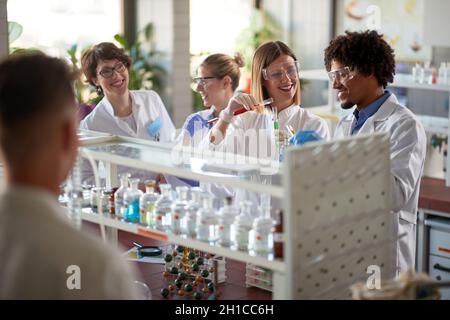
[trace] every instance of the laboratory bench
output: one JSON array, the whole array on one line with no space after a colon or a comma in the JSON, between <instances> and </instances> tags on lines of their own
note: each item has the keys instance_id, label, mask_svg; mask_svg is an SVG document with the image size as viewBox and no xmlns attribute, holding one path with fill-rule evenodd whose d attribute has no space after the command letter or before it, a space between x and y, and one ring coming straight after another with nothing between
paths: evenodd
<instances>
[{"instance_id":1,"label":"laboratory bench","mask_svg":"<svg viewBox=\"0 0 450 320\"><path fill-rule=\"evenodd\" d=\"M231 259L226 259L226 282L218 285L217 290L219 300L268 300L272 299L272 293L255 287L246 287L246 264L241 262L235 261ZM159 291L168 285L167 281L163 278L164 265L151 263L139 262L131 262L139 272L142 282L146 283L151 291L153 300L164 300ZM146 237L123 231L118 231L118 238L120 247L127 250L134 246L133 242L148 246L157 246L162 247L168 244L164 241L160 241ZM98 225L90 222L84 221L82 227L83 231L91 233L100 236L100 230ZM179 299L192 300L192 297L182 297L173 294L167 299Z\"/></svg>"},{"instance_id":2,"label":"laboratory bench","mask_svg":"<svg viewBox=\"0 0 450 320\"><path fill-rule=\"evenodd\" d=\"M450 281L450 187L445 187L445 180L426 178L422 178L421 189L419 200L419 208L417 230L417 271L429 273L432 278L439 281ZM450 299L450 289L441 290L442 299Z\"/></svg>"}]
</instances>

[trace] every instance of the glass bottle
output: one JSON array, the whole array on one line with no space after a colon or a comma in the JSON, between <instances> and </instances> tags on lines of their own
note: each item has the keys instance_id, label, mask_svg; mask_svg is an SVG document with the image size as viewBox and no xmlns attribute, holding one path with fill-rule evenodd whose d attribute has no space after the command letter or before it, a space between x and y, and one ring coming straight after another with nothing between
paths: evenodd
<instances>
[{"instance_id":1,"label":"glass bottle","mask_svg":"<svg viewBox=\"0 0 450 320\"><path fill-rule=\"evenodd\" d=\"M444 62L442 62L439 69L439 76L438 83L444 85L446 85L448 82L448 74L449 70L447 70L447 64Z\"/></svg>"},{"instance_id":2,"label":"glass bottle","mask_svg":"<svg viewBox=\"0 0 450 320\"><path fill-rule=\"evenodd\" d=\"M144 193L138 189L139 184L140 180L137 178L132 178L134 179L129 179L130 187L125 193L124 196L125 220L136 223L140 221L140 215L139 200Z\"/></svg>"},{"instance_id":3,"label":"glass bottle","mask_svg":"<svg viewBox=\"0 0 450 320\"><path fill-rule=\"evenodd\" d=\"M128 187L128 179L130 175L128 174L123 174L125 175L120 175L119 179L121 184L117 191L116 191L114 195L115 211L117 217L121 218L125 218L124 196L124 193L127 191Z\"/></svg>"},{"instance_id":4,"label":"glass bottle","mask_svg":"<svg viewBox=\"0 0 450 320\"><path fill-rule=\"evenodd\" d=\"M274 249L274 254L276 258L283 258L283 245L284 241L283 234L284 236L283 229L283 211L281 210L276 210L275 215L276 224L275 224L273 233Z\"/></svg>"},{"instance_id":5,"label":"glass bottle","mask_svg":"<svg viewBox=\"0 0 450 320\"><path fill-rule=\"evenodd\" d=\"M213 207L213 199L208 193L202 193L202 202L203 206L198 210L197 217L197 226L196 231L197 235L197 239L202 241L213 242L217 241L218 218Z\"/></svg>"},{"instance_id":6,"label":"glass bottle","mask_svg":"<svg viewBox=\"0 0 450 320\"><path fill-rule=\"evenodd\" d=\"M181 224L182 232L190 237L195 238L196 236L197 214L201 206L201 197L202 189L198 187L193 187L195 188L191 188L191 200L187 202L185 215L182 219Z\"/></svg>"},{"instance_id":7,"label":"glass bottle","mask_svg":"<svg viewBox=\"0 0 450 320\"><path fill-rule=\"evenodd\" d=\"M145 183L146 193L141 196L140 201L140 223L147 226L153 226L153 220L154 210L155 204L159 197L159 195L153 191L156 184L155 180L147 180Z\"/></svg>"},{"instance_id":8,"label":"glass bottle","mask_svg":"<svg viewBox=\"0 0 450 320\"><path fill-rule=\"evenodd\" d=\"M249 233L252 228L254 217L253 219L252 213L252 209L253 203L250 201L242 201L240 204L240 214L235 218L234 225L235 233L234 244L238 249L243 251L248 250L249 238Z\"/></svg>"},{"instance_id":9,"label":"glass bottle","mask_svg":"<svg viewBox=\"0 0 450 320\"><path fill-rule=\"evenodd\" d=\"M168 215L171 211L172 200L171 193L171 184L162 184L160 186L161 194L155 204L154 215L154 219L153 224L156 229L162 231L166 231L168 224Z\"/></svg>"},{"instance_id":10,"label":"glass bottle","mask_svg":"<svg viewBox=\"0 0 450 320\"><path fill-rule=\"evenodd\" d=\"M233 201L232 197L227 197L224 201L224 206L220 209L218 218L219 222L218 232L219 244L223 246L227 246L227 247L231 245L231 226L239 212L236 209L233 205Z\"/></svg>"},{"instance_id":11,"label":"glass bottle","mask_svg":"<svg viewBox=\"0 0 450 320\"><path fill-rule=\"evenodd\" d=\"M82 223L81 218L83 202L83 192L81 184L81 169L80 165L81 161L80 157L77 157L73 167L72 172L67 182L66 191L68 198L68 212L69 218L72 223L77 229L81 229L81 225Z\"/></svg>"},{"instance_id":12,"label":"glass bottle","mask_svg":"<svg viewBox=\"0 0 450 320\"><path fill-rule=\"evenodd\" d=\"M187 201L188 187L182 186L178 186L180 187L176 187L177 196L177 200L172 204L171 209L171 231L176 234L180 234L182 232L181 225L181 221L185 216Z\"/></svg>"},{"instance_id":13,"label":"glass bottle","mask_svg":"<svg viewBox=\"0 0 450 320\"><path fill-rule=\"evenodd\" d=\"M253 248L256 253L263 254L268 254L272 252L273 248L273 228L275 224L274 218L272 220L270 207L264 206L260 206L260 217L256 218L253 224Z\"/></svg>"}]
</instances>

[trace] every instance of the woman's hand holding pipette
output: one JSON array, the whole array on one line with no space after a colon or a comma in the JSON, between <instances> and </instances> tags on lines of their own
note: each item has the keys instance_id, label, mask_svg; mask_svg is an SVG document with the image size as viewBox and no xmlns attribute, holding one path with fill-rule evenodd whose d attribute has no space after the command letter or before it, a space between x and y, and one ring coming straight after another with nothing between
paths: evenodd
<instances>
[{"instance_id":1,"label":"woman's hand holding pipette","mask_svg":"<svg viewBox=\"0 0 450 320\"><path fill-rule=\"evenodd\" d=\"M246 111L254 110L258 105L255 98L251 95L243 93L241 93L231 99L227 107L220 113L219 118L220 119L228 123L230 123L235 115L235 112L245 107L245 109L242 113Z\"/></svg>"}]
</instances>

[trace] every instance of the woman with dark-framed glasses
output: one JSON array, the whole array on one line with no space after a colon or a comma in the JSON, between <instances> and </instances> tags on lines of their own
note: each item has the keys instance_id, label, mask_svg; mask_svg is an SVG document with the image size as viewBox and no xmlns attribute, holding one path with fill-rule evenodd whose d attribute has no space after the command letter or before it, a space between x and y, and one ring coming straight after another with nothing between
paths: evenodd
<instances>
[{"instance_id":1,"label":"woman with dark-framed glasses","mask_svg":"<svg viewBox=\"0 0 450 320\"><path fill-rule=\"evenodd\" d=\"M222 110L226 108L239 85L240 77L240 70L244 65L244 61L241 53L235 53L234 57L220 53L216 53L205 58L198 68L197 75L193 80L193 89L200 94L205 108L204 110L194 113L187 117L182 127L181 133L177 141L185 146L197 147L210 130L214 124L213 119L217 118Z\"/></svg>"},{"instance_id":2,"label":"woman with dark-framed glasses","mask_svg":"<svg viewBox=\"0 0 450 320\"><path fill-rule=\"evenodd\" d=\"M94 46L83 54L81 61L83 71L89 83L97 88L97 93L104 96L94 109L80 124L80 129L97 131L122 136L166 142L173 141L175 134L175 127L161 99L157 93L151 90L129 90L129 69L132 63L131 59L123 50L112 43L104 42ZM132 173L134 177L138 177L142 179L156 179L158 183L163 181L162 176L154 173L131 170L129 168L119 167L119 173ZM85 183L93 183L93 177L88 165L83 164L83 177Z\"/></svg>"},{"instance_id":3,"label":"woman with dark-framed glasses","mask_svg":"<svg viewBox=\"0 0 450 320\"><path fill-rule=\"evenodd\" d=\"M130 57L126 55L123 49L119 48L112 43L103 42L94 46L83 54L81 61L83 71L89 83L97 88L97 93L104 96L94 109L80 124L81 129L97 131L118 135L158 141L172 141L175 133L175 128L158 94L151 90L128 90L129 76L129 69L132 62Z\"/></svg>"}]
</instances>

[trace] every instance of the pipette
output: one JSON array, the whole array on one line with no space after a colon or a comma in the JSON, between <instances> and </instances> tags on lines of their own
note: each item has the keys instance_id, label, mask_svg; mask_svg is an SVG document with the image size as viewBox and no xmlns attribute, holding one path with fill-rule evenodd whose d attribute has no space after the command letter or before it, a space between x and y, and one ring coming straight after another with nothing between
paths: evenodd
<instances>
[{"instance_id":1,"label":"pipette","mask_svg":"<svg viewBox=\"0 0 450 320\"><path fill-rule=\"evenodd\" d=\"M242 108L235 111L234 111L233 115L236 116L245 113L251 110L249 110L245 108ZM261 103L263 106L267 106L274 102L272 98L270 98L265 100ZM220 119L217 117L208 121L208 124L210 124L215 122Z\"/></svg>"}]
</instances>

